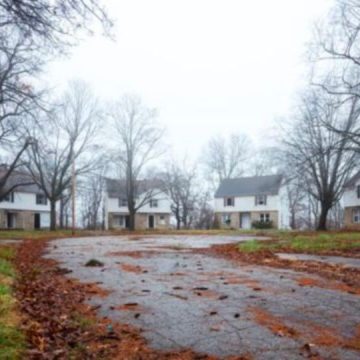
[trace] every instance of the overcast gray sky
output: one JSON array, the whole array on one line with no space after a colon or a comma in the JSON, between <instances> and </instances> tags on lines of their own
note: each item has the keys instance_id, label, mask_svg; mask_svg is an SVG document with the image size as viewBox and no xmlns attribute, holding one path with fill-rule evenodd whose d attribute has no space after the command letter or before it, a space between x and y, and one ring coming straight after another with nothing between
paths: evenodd
<instances>
[{"instance_id":1,"label":"overcast gray sky","mask_svg":"<svg viewBox=\"0 0 360 360\"><path fill-rule=\"evenodd\" d=\"M333 1L329 0L117 0L110 0L108 6L110 16L116 20L115 41L98 36L88 38L73 50L70 57L53 62L49 65L46 79L50 86L62 88L67 81L75 78L84 80L90 84L94 92L104 100L113 100L125 93L135 93L141 96L147 104L158 109L159 119L167 128L167 142L173 145L175 155L186 154L195 159L208 139L214 135L235 132L244 132L256 141L262 137L275 118L287 115L296 94L306 80L305 45L311 38L313 21L327 13Z\"/></svg>"}]
</instances>

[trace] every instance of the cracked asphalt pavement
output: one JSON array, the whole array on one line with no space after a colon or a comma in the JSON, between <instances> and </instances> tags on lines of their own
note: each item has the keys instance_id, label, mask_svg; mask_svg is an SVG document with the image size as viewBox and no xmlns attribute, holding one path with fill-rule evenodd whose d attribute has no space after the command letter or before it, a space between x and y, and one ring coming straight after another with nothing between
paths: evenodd
<instances>
[{"instance_id":1,"label":"cracked asphalt pavement","mask_svg":"<svg viewBox=\"0 0 360 360\"><path fill-rule=\"evenodd\" d=\"M302 286L300 280L305 274L285 269L277 269L261 266L235 264L227 260L197 253L194 249L206 247L214 244L244 241L250 238L242 236L163 236L115 237L106 237L76 238L57 240L51 242L46 256L58 260L61 266L73 271L68 275L83 282L92 282L111 292L105 297L92 297L91 303L99 307L99 314L123 323L128 323L140 329L153 348L165 350L177 350L190 348L196 351L222 357L234 355L247 355L257 359L301 359L315 357L327 359L360 359L360 305L359 296L341 291L311 286ZM105 263L103 267L84 267L85 263L93 258ZM318 279L316 275L306 274L306 278Z\"/></svg>"}]
</instances>

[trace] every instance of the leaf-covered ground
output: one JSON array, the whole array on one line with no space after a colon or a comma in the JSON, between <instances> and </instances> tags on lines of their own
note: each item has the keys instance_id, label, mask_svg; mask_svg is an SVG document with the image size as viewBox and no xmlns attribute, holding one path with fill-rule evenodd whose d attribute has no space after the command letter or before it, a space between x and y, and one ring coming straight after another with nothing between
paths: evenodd
<instances>
[{"instance_id":1,"label":"leaf-covered ground","mask_svg":"<svg viewBox=\"0 0 360 360\"><path fill-rule=\"evenodd\" d=\"M29 359L138 359L147 359L151 360L162 359L192 360L199 359L210 360L215 358L185 350L180 352L160 352L150 349L138 331L127 325L113 324L110 319L96 317L94 308L86 304L86 299L94 294L102 296L102 291L93 284L81 284L64 276L67 271L58 267L54 261L42 258L46 244L45 241L26 240L19 247L15 262L18 273L16 292L22 317L22 329L27 341L27 348L24 353L24 358Z\"/></svg>"}]
</instances>

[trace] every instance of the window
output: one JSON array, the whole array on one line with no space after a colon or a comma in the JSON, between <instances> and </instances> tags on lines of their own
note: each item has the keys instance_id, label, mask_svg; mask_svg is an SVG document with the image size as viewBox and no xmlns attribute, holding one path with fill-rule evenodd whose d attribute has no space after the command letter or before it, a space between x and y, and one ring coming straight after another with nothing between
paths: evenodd
<instances>
[{"instance_id":1,"label":"window","mask_svg":"<svg viewBox=\"0 0 360 360\"><path fill-rule=\"evenodd\" d=\"M356 187L357 191L357 198L360 198L360 185L359 185Z\"/></svg>"},{"instance_id":2,"label":"window","mask_svg":"<svg viewBox=\"0 0 360 360\"><path fill-rule=\"evenodd\" d=\"M235 202L235 199L231 197L227 197L229 198L224 198L224 206L227 207L234 206Z\"/></svg>"},{"instance_id":3,"label":"window","mask_svg":"<svg viewBox=\"0 0 360 360\"><path fill-rule=\"evenodd\" d=\"M47 199L45 195L46 194L36 194L36 204L41 205L47 205Z\"/></svg>"},{"instance_id":4,"label":"window","mask_svg":"<svg viewBox=\"0 0 360 360\"><path fill-rule=\"evenodd\" d=\"M260 214L260 222L270 222L270 214L268 213L262 214L264 213Z\"/></svg>"},{"instance_id":5,"label":"window","mask_svg":"<svg viewBox=\"0 0 360 360\"><path fill-rule=\"evenodd\" d=\"M123 198L119 198L119 207L127 207L128 205L127 199Z\"/></svg>"},{"instance_id":6,"label":"window","mask_svg":"<svg viewBox=\"0 0 360 360\"><path fill-rule=\"evenodd\" d=\"M360 223L360 208L357 208L353 210L353 223Z\"/></svg>"},{"instance_id":7,"label":"window","mask_svg":"<svg viewBox=\"0 0 360 360\"><path fill-rule=\"evenodd\" d=\"M165 216L164 215L160 215L160 220L165 220Z\"/></svg>"},{"instance_id":8,"label":"window","mask_svg":"<svg viewBox=\"0 0 360 360\"><path fill-rule=\"evenodd\" d=\"M3 197L4 198L0 201L3 202L9 202L13 203L14 201L14 192L11 192L9 193Z\"/></svg>"},{"instance_id":9,"label":"window","mask_svg":"<svg viewBox=\"0 0 360 360\"><path fill-rule=\"evenodd\" d=\"M157 208L158 206L158 200L156 199L151 199L149 203L151 208Z\"/></svg>"},{"instance_id":10,"label":"window","mask_svg":"<svg viewBox=\"0 0 360 360\"><path fill-rule=\"evenodd\" d=\"M265 195L258 195L256 196L255 197L255 205L266 205L267 203L267 196Z\"/></svg>"},{"instance_id":11,"label":"window","mask_svg":"<svg viewBox=\"0 0 360 360\"><path fill-rule=\"evenodd\" d=\"M231 223L231 218L230 214L223 214L222 217L222 223L226 225L230 225Z\"/></svg>"}]
</instances>

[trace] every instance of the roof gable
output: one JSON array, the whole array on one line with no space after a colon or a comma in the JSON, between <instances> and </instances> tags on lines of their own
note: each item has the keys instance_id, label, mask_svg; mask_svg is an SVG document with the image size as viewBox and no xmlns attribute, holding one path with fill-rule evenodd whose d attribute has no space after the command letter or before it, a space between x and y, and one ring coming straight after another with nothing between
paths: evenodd
<instances>
[{"instance_id":1,"label":"roof gable","mask_svg":"<svg viewBox=\"0 0 360 360\"><path fill-rule=\"evenodd\" d=\"M106 185L106 189L108 196L114 198L118 198L122 197L126 198L126 181L124 180L105 178ZM158 180L153 179L149 180L137 180L137 192L134 196L138 196L146 192L155 190L156 189L162 190L162 183Z\"/></svg>"},{"instance_id":2,"label":"roof gable","mask_svg":"<svg viewBox=\"0 0 360 360\"><path fill-rule=\"evenodd\" d=\"M247 196L266 195L277 195L281 186L282 180L282 175L267 175L269 176L264 176L246 177L230 179L224 179L221 183L215 194L215 197L218 198L230 196L235 197Z\"/></svg>"}]
</instances>

